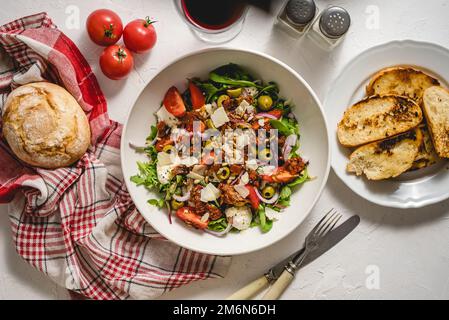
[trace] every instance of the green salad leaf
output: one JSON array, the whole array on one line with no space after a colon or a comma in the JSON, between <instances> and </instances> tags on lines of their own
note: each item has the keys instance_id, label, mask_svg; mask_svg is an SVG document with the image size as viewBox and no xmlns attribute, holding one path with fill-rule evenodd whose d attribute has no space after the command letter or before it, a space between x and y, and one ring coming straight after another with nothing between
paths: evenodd
<instances>
[{"instance_id":1,"label":"green salad leaf","mask_svg":"<svg viewBox=\"0 0 449 320\"><path fill-rule=\"evenodd\" d=\"M147 202L151 205L155 206L159 208L163 208L165 206L165 202L164 199L149 199Z\"/></svg>"},{"instance_id":2,"label":"green salad leaf","mask_svg":"<svg viewBox=\"0 0 449 320\"><path fill-rule=\"evenodd\" d=\"M301 184L309 180L309 177L307 169L308 168L304 169L302 175L298 177L287 185L289 187L293 187Z\"/></svg>"},{"instance_id":3,"label":"green salad leaf","mask_svg":"<svg viewBox=\"0 0 449 320\"><path fill-rule=\"evenodd\" d=\"M192 80L196 86L197 85L205 94L206 98L206 103L209 103L215 100L219 94L225 90L225 88L220 88L209 82L203 82L196 80Z\"/></svg>"},{"instance_id":4,"label":"green salad leaf","mask_svg":"<svg viewBox=\"0 0 449 320\"><path fill-rule=\"evenodd\" d=\"M219 232L225 230L228 225L228 223L225 217L221 217L221 218L209 222L208 225L208 229Z\"/></svg>"},{"instance_id":5,"label":"green salad leaf","mask_svg":"<svg viewBox=\"0 0 449 320\"><path fill-rule=\"evenodd\" d=\"M299 125L297 121L293 119L285 118L283 118L279 120L274 119L270 119L270 123L272 127L276 129L282 134L286 136L293 134L299 134Z\"/></svg>"},{"instance_id":6,"label":"green salad leaf","mask_svg":"<svg viewBox=\"0 0 449 320\"><path fill-rule=\"evenodd\" d=\"M245 87L252 87L261 88L261 86L257 85L253 80L249 73L238 65L231 63L226 65L221 66L209 73L209 79L214 82L220 84L236 86Z\"/></svg>"},{"instance_id":7,"label":"green salad leaf","mask_svg":"<svg viewBox=\"0 0 449 320\"><path fill-rule=\"evenodd\" d=\"M265 233L271 230L273 222L266 217L265 212L265 206L261 204L260 204L258 209L258 213L260 224L260 228L263 233Z\"/></svg>"}]
</instances>

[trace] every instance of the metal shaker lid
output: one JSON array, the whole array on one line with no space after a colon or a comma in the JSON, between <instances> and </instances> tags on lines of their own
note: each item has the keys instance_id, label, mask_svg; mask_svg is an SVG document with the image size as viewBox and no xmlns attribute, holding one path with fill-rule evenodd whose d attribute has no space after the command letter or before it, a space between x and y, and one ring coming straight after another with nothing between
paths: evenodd
<instances>
[{"instance_id":1,"label":"metal shaker lid","mask_svg":"<svg viewBox=\"0 0 449 320\"><path fill-rule=\"evenodd\" d=\"M305 25L312 21L315 16L316 10L316 6L314 0L291 0L287 3L285 11L287 18L293 23L299 25Z\"/></svg>"},{"instance_id":2,"label":"metal shaker lid","mask_svg":"<svg viewBox=\"0 0 449 320\"><path fill-rule=\"evenodd\" d=\"M326 8L322 13L319 22L319 26L322 33L329 38L335 39L340 37L344 35L348 30L350 26L350 16L348 12L344 8L336 6Z\"/></svg>"}]
</instances>

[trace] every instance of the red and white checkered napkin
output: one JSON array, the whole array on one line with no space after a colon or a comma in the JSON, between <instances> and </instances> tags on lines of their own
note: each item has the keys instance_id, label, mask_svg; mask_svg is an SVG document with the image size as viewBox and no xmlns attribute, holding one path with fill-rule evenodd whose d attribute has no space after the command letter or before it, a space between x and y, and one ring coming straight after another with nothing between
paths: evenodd
<instances>
[{"instance_id":1,"label":"red and white checkered napkin","mask_svg":"<svg viewBox=\"0 0 449 320\"><path fill-rule=\"evenodd\" d=\"M93 299L155 298L172 289L196 280L224 276L231 258L206 255L183 249L164 239L143 219L134 206L124 184L119 162L119 145L122 126L108 118L105 98L90 67L74 43L58 30L45 12L19 19L0 27L0 107L11 88L33 81L46 80L63 85L78 101L88 116L92 133L92 147L73 167L49 170L26 166L15 158L4 140L0 140L0 202L10 202L10 217L14 242L17 252L29 263L46 274L60 285Z\"/></svg>"}]
</instances>

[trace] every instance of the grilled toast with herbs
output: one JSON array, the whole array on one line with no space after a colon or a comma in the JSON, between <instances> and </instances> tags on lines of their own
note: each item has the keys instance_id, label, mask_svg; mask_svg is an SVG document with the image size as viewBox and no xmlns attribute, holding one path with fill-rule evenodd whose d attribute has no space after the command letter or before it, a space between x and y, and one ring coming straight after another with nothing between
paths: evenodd
<instances>
[{"instance_id":1,"label":"grilled toast with herbs","mask_svg":"<svg viewBox=\"0 0 449 320\"><path fill-rule=\"evenodd\" d=\"M383 96L371 96L349 107L345 112L343 118L338 125L337 134L339 140L341 144L347 147L355 147L386 138L411 130L420 124L423 118L421 108L412 100L404 97L389 95Z\"/></svg>"},{"instance_id":2,"label":"grilled toast with herbs","mask_svg":"<svg viewBox=\"0 0 449 320\"><path fill-rule=\"evenodd\" d=\"M422 140L422 134L419 128L411 130L383 140L370 143L357 148L350 156L350 160L346 168L348 172L352 172L359 176L363 174L370 180L381 180L396 177L411 168L418 153Z\"/></svg>"},{"instance_id":3,"label":"grilled toast with herbs","mask_svg":"<svg viewBox=\"0 0 449 320\"><path fill-rule=\"evenodd\" d=\"M429 130L426 124L422 123L419 127L421 131L422 135L422 141L417 155L412 166L409 170L410 171L421 169L429 166L436 163L439 159L437 154L434 148Z\"/></svg>"},{"instance_id":4,"label":"grilled toast with herbs","mask_svg":"<svg viewBox=\"0 0 449 320\"><path fill-rule=\"evenodd\" d=\"M366 88L366 92L367 96L392 94L395 95L408 97L414 100L420 105L424 90L432 86L439 85L439 81L421 71L408 67L391 67L381 70L373 76Z\"/></svg>"},{"instance_id":5,"label":"grilled toast with herbs","mask_svg":"<svg viewBox=\"0 0 449 320\"><path fill-rule=\"evenodd\" d=\"M440 157L449 158L449 91L443 87L437 86L429 87L424 91L423 100L423 109L436 152Z\"/></svg>"}]
</instances>

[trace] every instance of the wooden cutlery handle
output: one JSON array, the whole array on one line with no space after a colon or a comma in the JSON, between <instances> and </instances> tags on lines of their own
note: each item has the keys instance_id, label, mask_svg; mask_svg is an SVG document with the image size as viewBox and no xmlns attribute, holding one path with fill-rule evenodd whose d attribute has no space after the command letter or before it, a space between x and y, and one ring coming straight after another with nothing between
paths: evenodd
<instances>
[{"instance_id":1,"label":"wooden cutlery handle","mask_svg":"<svg viewBox=\"0 0 449 320\"><path fill-rule=\"evenodd\" d=\"M292 281L294 277L291 273L286 270L283 271L283 272L276 282L271 286L267 292L262 298L262 300L274 300L279 298L288 286Z\"/></svg>"},{"instance_id":2,"label":"wooden cutlery handle","mask_svg":"<svg viewBox=\"0 0 449 320\"><path fill-rule=\"evenodd\" d=\"M267 277L263 276L259 278L250 283L230 296L225 299L228 300L245 300L249 299L255 295L255 294L269 284L268 283Z\"/></svg>"}]
</instances>

